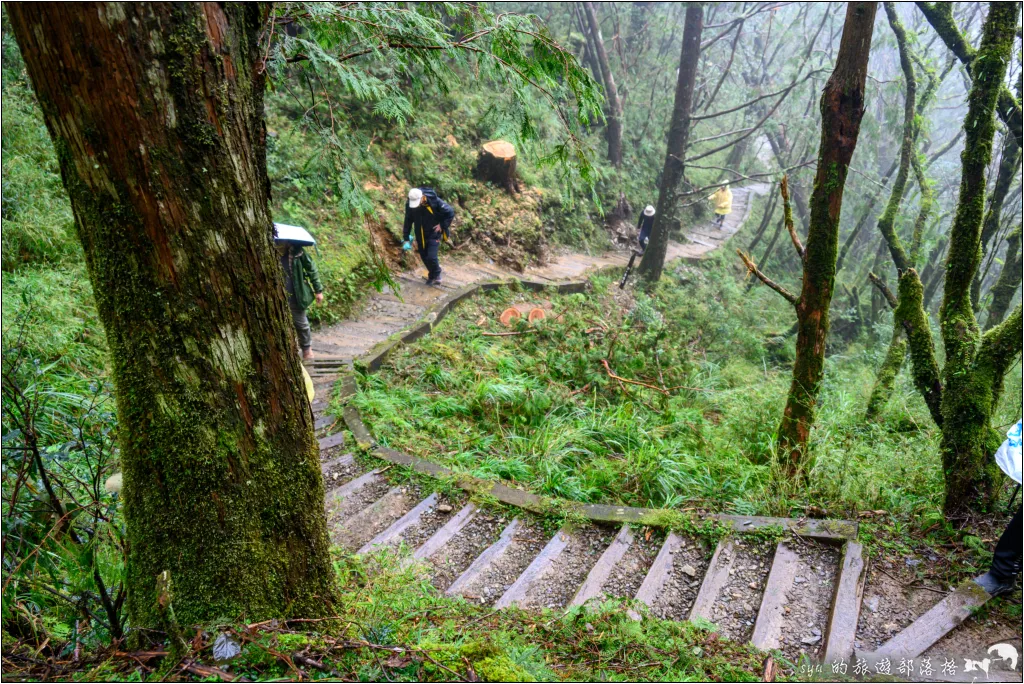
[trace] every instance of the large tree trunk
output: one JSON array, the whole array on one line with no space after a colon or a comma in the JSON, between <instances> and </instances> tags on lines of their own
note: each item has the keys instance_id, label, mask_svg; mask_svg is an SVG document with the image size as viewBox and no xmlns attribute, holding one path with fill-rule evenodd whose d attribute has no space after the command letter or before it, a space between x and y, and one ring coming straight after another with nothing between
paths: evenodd
<instances>
[{"instance_id":1,"label":"large tree trunk","mask_svg":"<svg viewBox=\"0 0 1024 684\"><path fill-rule=\"evenodd\" d=\"M608 103L607 126L608 158L615 167L621 166L622 160L622 108L613 74L611 70L598 20L592 2L583 2L584 9L589 26L594 49L601 70Z\"/></svg>"},{"instance_id":2,"label":"large tree trunk","mask_svg":"<svg viewBox=\"0 0 1024 684\"><path fill-rule=\"evenodd\" d=\"M660 279L667 253L669 233L678 221L678 202L676 193L684 171L684 158L690 126L690 117L699 56L703 22L703 6L699 3L688 3L686 11L684 29L673 111L671 120L655 218L649 243L638 269L639 276L651 283Z\"/></svg>"},{"instance_id":3,"label":"large tree trunk","mask_svg":"<svg viewBox=\"0 0 1024 684\"><path fill-rule=\"evenodd\" d=\"M779 430L778 453L785 461L788 472L794 474L803 468L822 374L829 321L829 309L833 292L843 192L850 162L857 142L864 105L864 89L876 8L876 2L850 2L847 7L846 19L835 68L823 92L820 104L822 127L814 189L810 202L810 217L808 235L803 257L804 271L801 293L796 306L798 327L793 379Z\"/></svg>"},{"instance_id":4,"label":"large tree trunk","mask_svg":"<svg viewBox=\"0 0 1024 684\"><path fill-rule=\"evenodd\" d=\"M272 235L263 114L264 84L257 41L267 8L256 4L183 3L17 3L6 6L59 159L109 349L118 412L124 510L130 547L127 575L129 617L134 629L168 628L166 605L158 608L158 575L170 574L175 619L183 625L244 616L246 620L328 614L336 596L329 551L318 453Z\"/></svg>"},{"instance_id":5,"label":"large tree trunk","mask_svg":"<svg viewBox=\"0 0 1024 684\"><path fill-rule=\"evenodd\" d=\"M944 389L942 399L942 448L946 487L945 511L948 517L957 518L986 507L993 499L996 481L990 458L994 432L988 423L995 408L994 396L1001 389L1002 375L998 371L1004 364L1004 337L1016 325L1015 351L1020 349L1020 310L981 338L971 301L971 287L981 261L981 231L985 206L986 170L990 162L995 131L994 111L1001 94L1005 89L1002 85L1011 53L1020 8L1014 4L991 3L974 66L973 79L964 126L966 132L959 197L952 226L940 318L946 361L943 371Z\"/></svg>"},{"instance_id":6,"label":"large tree trunk","mask_svg":"<svg viewBox=\"0 0 1024 684\"><path fill-rule=\"evenodd\" d=\"M512 194L519 191L516 175L516 169L517 157L515 148L512 144L502 140L495 140L484 144L479 151L476 170L477 177L481 180L491 182Z\"/></svg>"}]
</instances>

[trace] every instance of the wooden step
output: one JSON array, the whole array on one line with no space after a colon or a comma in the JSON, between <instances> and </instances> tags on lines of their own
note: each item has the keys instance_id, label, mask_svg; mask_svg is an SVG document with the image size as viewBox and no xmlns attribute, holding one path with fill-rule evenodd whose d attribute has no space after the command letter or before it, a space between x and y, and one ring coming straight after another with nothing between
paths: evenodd
<instances>
[{"instance_id":1,"label":"wooden step","mask_svg":"<svg viewBox=\"0 0 1024 684\"><path fill-rule=\"evenodd\" d=\"M683 540L674 533L669 533L636 595L636 600L652 608L656 601L672 571L673 555L683 544Z\"/></svg>"},{"instance_id":2,"label":"wooden step","mask_svg":"<svg viewBox=\"0 0 1024 684\"><path fill-rule=\"evenodd\" d=\"M375 546L384 546L399 538L401 534L411 527L418 524L424 514L436 505L438 497L436 493L432 493L386 529L364 545L357 553L361 555L370 552Z\"/></svg>"},{"instance_id":3,"label":"wooden step","mask_svg":"<svg viewBox=\"0 0 1024 684\"><path fill-rule=\"evenodd\" d=\"M342 431L334 434L323 437L318 440L319 448L321 450L325 450L344 445L345 441L344 434Z\"/></svg>"},{"instance_id":4,"label":"wooden step","mask_svg":"<svg viewBox=\"0 0 1024 684\"><path fill-rule=\"evenodd\" d=\"M380 479L380 471L375 469L347 482L332 490L328 491L324 499L329 503L333 500L345 498L363 487L375 482Z\"/></svg>"},{"instance_id":5,"label":"wooden step","mask_svg":"<svg viewBox=\"0 0 1024 684\"><path fill-rule=\"evenodd\" d=\"M570 534L564 529L556 533L529 565L516 580L494 604L496 610L514 605L522 601L533 586L544 574L563 551L569 543Z\"/></svg>"},{"instance_id":6,"label":"wooden step","mask_svg":"<svg viewBox=\"0 0 1024 684\"><path fill-rule=\"evenodd\" d=\"M599 596L602 588L611 575L616 565L624 556L634 541L634 537L628 524L622 526L617 536L608 547L591 570L583 584L570 602L567 607L579 606L583 605L588 601Z\"/></svg>"},{"instance_id":7,"label":"wooden step","mask_svg":"<svg viewBox=\"0 0 1024 684\"><path fill-rule=\"evenodd\" d=\"M396 520L404 516L411 506L412 500L405 492L403 487L392 487L381 497L347 519L338 527L333 530L332 540L340 546L349 549L360 549L368 539L387 528Z\"/></svg>"},{"instance_id":8,"label":"wooden step","mask_svg":"<svg viewBox=\"0 0 1024 684\"><path fill-rule=\"evenodd\" d=\"M991 597L983 588L972 580L967 580L912 623L876 650L874 655L901 658L915 658L964 621L978 608L988 601Z\"/></svg>"},{"instance_id":9,"label":"wooden step","mask_svg":"<svg viewBox=\"0 0 1024 684\"><path fill-rule=\"evenodd\" d=\"M354 461L352 454L344 454L321 463L321 471L324 476L331 470L336 467L343 467L352 464Z\"/></svg>"},{"instance_id":10,"label":"wooden step","mask_svg":"<svg viewBox=\"0 0 1024 684\"><path fill-rule=\"evenodd\" d=\"M792 589L800 562L800 558L795 552L783 543L779 543L776 549L751 638L751 644L759 649L768 650L779 648L784 616L784 607L787 601L787 593Z\"/></svg>"},{"instance_id":11,"label":"wooden step","mask_svg":"<svg viewBox=\"0 0 1024 684\"><path fill-rule=\"evenodd\" d=\"M839 575L837 579L825 637L824 652L824 662L829 663L851 659L854 653L855 639L864 587L865 569L862 544L849 540L844 546Z\"/></svg>"},{"instance_id":12,"label":"wooden step","mask_svg":"<svg viewBox=\"0 0 1024 684\"><path fill-rule=\"evenodd\" d=\"M314 423L314 430L318 431L329 427L340 420L333 416L326 416L326 415L317 419Z\"/></svg>"},{"instance_id":13,"label":"wooden step","mask_svg":"<svg viewBox=\"0 0 1024 684\"><path fill-rule=\"evenodd\" d=\"M478 510L475 504L469 503L458 512L442 527L438 530L413 553L412 557L416 559L428 559L441 549L473 520Z\"/></svg>"},{"instance_id":14,"label":"wooden step","mask_svg":"<svg viewBox=\"0 0 1024 684\"><path fill-rule=\"evenodd\" d=\"M689 620L693 621L699 618L710 621L712 613L712 609L719 594L729 579L729 571L736 556L736 550L732 538L724 538L719 542L706 570L704 578L697 596L690 610Z\"/></svg>"},{"instance_id":15,"label":"wooden step","mask_svg":"<svg viewBox=\"0 0 1024 684\"><path fill-rule=\"evenodd\" d=\"M451 596L459 595L487 570L490 565L504 554L513 541L516 533L523 524L517 517L504 529L498 540L477 557L473 562L452 584L445 593Z\"/></svg>"}]
</instances>

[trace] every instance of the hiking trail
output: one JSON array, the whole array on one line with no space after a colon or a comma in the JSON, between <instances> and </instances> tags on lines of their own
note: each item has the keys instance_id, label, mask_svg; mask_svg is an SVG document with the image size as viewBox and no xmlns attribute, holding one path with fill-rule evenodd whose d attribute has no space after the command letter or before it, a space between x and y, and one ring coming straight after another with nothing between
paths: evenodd
<instances>
[{"instance_id":1,"label":"hiking trail","mask_svg":"<svg viewBox=\"0 0 1024 684\"><path fill-rule=\"evenodd\" d=\"M349 320L313 332L313 349L318 356L308 365L317 393L312 405L320 448L328 524L333 544L362 555L386 549L405 552L403 563L417 563L438 591L497 609L512 607L561 610L614 598L635 600L627 615L639 621L647 614L671 620L714 623L724 637L779 651L794 664L803 656L822 663L822 675L873 676L886 663L895 676L901 658L925 660L934 654L934 674L914 673L904 678L917 681L972 681L962 657L954 674L940 668L946 655L987 657L975 638L965 647L957 642L958 633L983 632L985 644L1001 639L1019 645L1020 637L993 633L975 620L956 628L990 597L970 580L944 596L930 593L909 602L903 587L889 588L890 575L871 567L857 538L856 522L719 515L711 516L737 532L711 544L704 537L659 529L658 511L620 506L571 504L590 523L545 534L539 514L550 511L551 500L500 483L478 480L376 443L353 406L344 405L343 421L357 442L348 446L341 419L325 414L332 391L343 404L357 391L352 364L372 373L393 347L420 339L461 299L515 278L530 290L553 286L564 292L585 290L585 274L597 269L626 266L629 252L609 252L601 255L565 254L520 274L479 262L446 260L442 287L427 287L418 272L400 273L401 298L388 291L371 294L361 312ZM666 261L700 258L721 246L739 231L750 212L752 196L766 194L771 186L760 184L734 189L734 209L720 229L710 224L686 232L689 244L670 242ZM449 478L466 492L459 494L421 493L418 486L388 480L388 464L402 465L432 477ZM516 514L471 503L467 492L484 492L519 509ZM986 673L988 681L1022 681L999 660ZM380 467L366 469L353 457L353 446L382 461ZM786 534L782 541L749 532L780 527Z\"/></svg>"}]
</instances>

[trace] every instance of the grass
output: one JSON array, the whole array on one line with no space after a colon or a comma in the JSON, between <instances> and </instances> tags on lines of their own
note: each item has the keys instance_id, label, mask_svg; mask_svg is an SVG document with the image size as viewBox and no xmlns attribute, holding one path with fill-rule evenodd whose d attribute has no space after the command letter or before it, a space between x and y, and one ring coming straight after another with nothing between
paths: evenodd
<instances>
[{"instance_id":1,"label":"grass","mask_svg":"<svg viewBox=\"0 0 1024 684\"><path fill-rule=\"evenodd\" d=\"M402 568L393 554L371 558L337 557L343 615L315 624L208 625L197 630L186 652L172 657L133 659L102 651L88 653L86 663L66 663L67 672L48 670L46 679L62 679L72 674L77 681L147 681L166 678L186 663L214 665L213 643L222 632L241 647L237 656L226 663L231 675L266 681L294 678L297 664L313 679L340 678L345 681L634 681L638 678L659 681L759 681L764 655L751 647L718 638L718 634L692 624L664 621L651 616L639 623L627 617L625 604L613 601L589 611L531 613L515 610L497 612L440 594L413 568ZM39 677L31 650L9 653L5 672Z\"/></svg>"},{"instance_id":2,"label":"grass","mask_svg":"<svg viewBox=\"0 0 1024 684\"><path fill-rule=\"evenodd\" d=\"M772 345L768 332L785 329L788 312L761 288L747 293L730 262L721 257L701 269L680 266L650 297L621 297L610 279L596 279L593 295L548 296L552 309L564 317L515 336L487 336L501 329L495 320L503 309L517 302L541 303L542 297L506 290L483 295L463 305L425 339L392 355L378 374L361 378L362 391L355 401L378 441L479 477L508 479L540 493L589 502L666 507L695 507L742 514L800 515L813 505L835 517L856 515L864 509L883 509L902 517L936 511L941 503L942 478L935 430L920 399L904 376L880 421L867 423L862 418L878 355L856 344L829 357L820 411L812 443L815 459L808 486L797 488L778 473L771 445L789 384L791 345ZM602 362L620 377L661 387L686 386L666 393L611 379Z\"/></svg>"}]
</instances>

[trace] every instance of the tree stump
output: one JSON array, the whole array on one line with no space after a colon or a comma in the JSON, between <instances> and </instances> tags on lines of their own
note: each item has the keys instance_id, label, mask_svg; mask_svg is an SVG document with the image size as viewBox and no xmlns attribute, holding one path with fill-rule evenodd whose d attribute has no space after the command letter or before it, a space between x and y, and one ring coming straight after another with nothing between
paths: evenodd
<instances>
[{"instance_id":1,"label":"tree stump","mask_svg":"<svg viewBox=\"0 0 1024 684\"><path fill-rule=\"evenodd\" d=\"M519 192L519 186L516 176L516 152L514 147L511 143L501 140L495 140L484 144L479 153L477 167L477 175L480 180L488 181L503 188L511 194Z\"/></svg>"}]
</instances>

